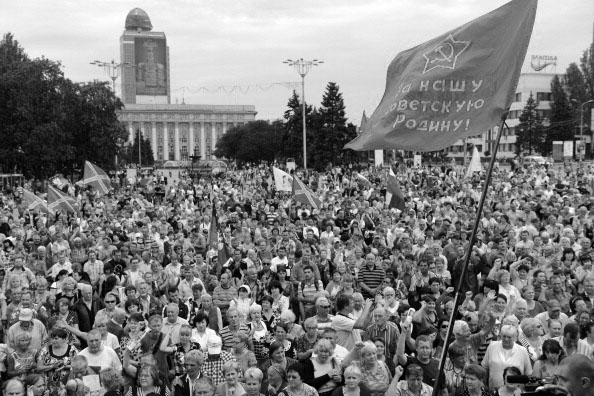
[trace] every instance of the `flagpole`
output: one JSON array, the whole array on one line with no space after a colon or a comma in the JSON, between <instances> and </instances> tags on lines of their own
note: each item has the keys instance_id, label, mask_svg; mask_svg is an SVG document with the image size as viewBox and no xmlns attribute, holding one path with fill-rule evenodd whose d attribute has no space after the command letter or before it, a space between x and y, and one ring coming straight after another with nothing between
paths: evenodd
<instances>
[{"instance_id":1,"label":"flagpole","mask_svg":"<svg viewBox=\"0 0 594 396\"><path fill-rule=\"evenodd\" d=\"M480 223L484 204L490 183L493 169L504 125L507 126L506 119L508 112L506 112L502 118L497 135L496 140L489 164L481 196L477 210L469 245L465 255L461 273L455 293L453 310L449 319L449 324L442 351L440 360L438 373L444 373L445 364L451 337L453 332L454 324L454 320L457 314L459 306L462 300L461 291L474 244ZM432 396L437 396L440 386L441 375L438 375L435 381Z\"/></svg>"}]
</instances>

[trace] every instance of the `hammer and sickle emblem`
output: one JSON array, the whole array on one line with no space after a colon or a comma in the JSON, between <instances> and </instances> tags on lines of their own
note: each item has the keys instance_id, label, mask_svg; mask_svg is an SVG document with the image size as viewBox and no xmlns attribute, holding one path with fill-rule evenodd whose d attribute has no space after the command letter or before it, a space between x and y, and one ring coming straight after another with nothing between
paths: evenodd
<instances>
[{"instance_id":1,"label":"hammer and sickle emblem","mask_svg":"<svg viewBox=\"0 0 594 396\"><path fill-rule=\"evenodd\" d=\"M434 59L429 63L442 62L447 62L451 63L454 53L454 49L451 43L444 43L433 50L433 52L440 55L440 56Z\"/></svg>"}]
</instances>

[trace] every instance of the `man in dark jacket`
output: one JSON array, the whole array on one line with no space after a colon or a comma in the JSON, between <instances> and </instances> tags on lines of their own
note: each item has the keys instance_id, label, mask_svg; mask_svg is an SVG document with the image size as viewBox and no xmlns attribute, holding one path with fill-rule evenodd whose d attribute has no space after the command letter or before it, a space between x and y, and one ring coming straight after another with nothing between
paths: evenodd
<instances>
[{"instance_id":1,"label":"man in dark jacket","mask_svg":"<svg viewBox=\"0 0 594 396\"><path fill-rule=\"evenodd\" d=\"M81 290L82 298L72 305L72 311L77 315L78 319L79 330L82 332L89 332L93 327L96 313L105 307L104 303L99 299L93 297L93 288L89 285L82 285ZM86 342L81 339L81 345L86 348Z\"/></svg>"}]
</instances>

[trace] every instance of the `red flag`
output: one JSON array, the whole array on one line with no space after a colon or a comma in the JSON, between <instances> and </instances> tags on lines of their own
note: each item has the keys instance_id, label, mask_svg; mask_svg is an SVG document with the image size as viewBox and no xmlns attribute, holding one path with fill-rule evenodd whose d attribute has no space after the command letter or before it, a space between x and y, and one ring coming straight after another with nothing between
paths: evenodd
<instances>
[{"instance_id":1,"label":"red flag","mask_svg":"<svg viewBox=\"0 0 594 396\"><path fill-rule=\"evenodd\" d=\"M23 189L23 197L27 206L27 210L37 210L41 213L49 213L48 206L46 202L32 192L25 189Z\"/></svg>"},{"instance_id":2,"label":"red flag","mask_svg":"<svg viewBox=\"0 0 594 396\"><path fill-rule=\"evenodd\" d=\"M293 178L293 191L294 199L297 201L311 206L315 209L319 209L321 206L321 202L319 198L309 189L295 176Z\"/></svg>"},{"instance_id":3,"label":"red flag","mask_svg":"<svg viewBox=\"0 0 594 396\"><path fill-rule=\"evenodd\" d=\"M219 237L218 232L218 221L216 211L216 206L213 201L212 207L211 220L207 241L208 246L215 250L218 250Z\"/></svg>"},{"instance_id":4,"label":"red flag","mask_svg":"<svg viewBox=\"0 0 594 396\"><path fill-rule=\"evenodd\" d=\"M388 68L386 88L381 102L358 137L344 147L360 151L376 149L396 149L418 151L433 151L442 149L465 137L481 134L500 122L512 102L534 23L537 0L514 0L497 9L447 33L397 55Z\"/></svg>"},{"instance_id":5,"label":"red flag","mask_svg":"<svg viewBox=\"0 0 594 396\"><path fill-rule=\"evenodd\" d=\"M386 197L386 202L389 208L396 208L400 210L400 211L404 211L405 207L405 201L404 196L400 190L398 181L391 167L388 179Z\"/></svg>"},{"instance_id":6,"label":"red flag","mask_svg":"<svg viewBox=\"0 0 594 396\"><path fill-rule=\"evenodd\" d=\"M109 176L102 169L88 161L85 162L84 176L82 180L84 184L93 186L96 190L105 195L109 192L110 187L111 183Z\"/></svg>"},{"instance_id":7,"label":"red flag","mask_svg":"<svg viewBox=\"0 0 594 396\"><path fill-rule=\"evenodd\" d=\"M57 189L50 185L48 185L48 191L47 195L48 205L48 209L52 211L56 211L60 210L66 212L70 212L77 213L76 205L77 203L75 199L63 193Z\"/></svg>"}]
</instances>

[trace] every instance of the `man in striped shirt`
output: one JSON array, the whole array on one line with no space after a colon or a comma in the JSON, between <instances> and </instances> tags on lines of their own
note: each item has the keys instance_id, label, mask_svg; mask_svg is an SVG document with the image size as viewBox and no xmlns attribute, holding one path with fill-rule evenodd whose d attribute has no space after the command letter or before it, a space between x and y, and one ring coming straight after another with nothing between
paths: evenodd
<instances>
[{"instance_id":1,"label":"man in striped shirt","mask_svg":"<svg viewBox=\"0 0 594 396\"><path fill-rule=\"evenodd\" d=\"M365 266L359 271L358 280L364 299L373 298L379 292L379 288L383 282L385 275L385 271L375 263L375 255L371 253L366 255Z\"/></svg>"}]
</instances>

